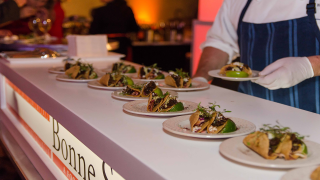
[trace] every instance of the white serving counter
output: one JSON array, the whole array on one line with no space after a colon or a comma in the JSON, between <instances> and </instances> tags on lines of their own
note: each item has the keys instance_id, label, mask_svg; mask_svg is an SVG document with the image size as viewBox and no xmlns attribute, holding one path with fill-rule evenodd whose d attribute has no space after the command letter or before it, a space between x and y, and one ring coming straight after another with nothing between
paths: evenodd
<instances>
[{"instance_id":1,"label":"white serving counter","mask_svg":"<svg viewBox=\"0 0 320 180\"><path fill-rule=\"evenodd\" d=\"M57 81L54 74L49 74L47 69L54 65L58 66L63 64L13 65L1 62L0 67L0 73L4 76L26 95L50 115L49 125L53 123L53 132L42 132L46 125L39 121L35 124L27 119L32 110L24 112L23 106L19 106L19 97L13 101L18 101L18 111L31 128L40 128L40 130L33 129L35 133L49 133L49 138L38 135L51 150L49 158L37 139L30 135L30 130L20 125L21 121L14 117L8 109L6 99L12 101L13 96L3 91L12 91L5 79L1 77L1 121L15 139L44 179L61 179L66 178L66 173L61 171L58 165L51 160L55 153L62 160L74 175L78 175L78 163L74 170L73 166L68 166L69 156L64 160L66 151L56 150L57 145L51 144L59 138L59 142L63 141L63 134L56 133L55 122L51 117L55 119L76 138L92 151L86 158L86 152L80 150L83 145L75 145L77 140L67 139L61 145L69 151L70 157L72 151L66 147L70 145L74 147L75 151L85 158L88 176L91 171L91 179L98 179L98 174L102 164L95 165L93 161L96 157L90 156L92 152L98 156L125 179L175 179L179 180L210 179L229 180L227 179L247 180L251 179L272 180L280 179L287 170L276 170L253 167L233 162L221 156L219 152L219 146L224 139L211 140L182 137L165 132L162 128L162 123L168 118L160 118L131 115L123 111L122 107L126 102L111 98L111 91L97 90L88 88L86 83L70 83ZM211 86L209 90L190 92L179 92L179 99L197 102L202 102L203 106L210 102L216 102L223 109L232 110L229 116L242 118L253 122L258 128L263 124L268 123L275 124L277 119L282 124L304 135L310 135L307 139L320 143L320 115L301 110L217 87ZM107 67L107 62L93 64L100 69ZM112 175L108 175L108 179L113 179ZM93 165L90 171L89 163ZM95 171L95 178L93 174L93 166Z\"/></svg>"}]
</instances>

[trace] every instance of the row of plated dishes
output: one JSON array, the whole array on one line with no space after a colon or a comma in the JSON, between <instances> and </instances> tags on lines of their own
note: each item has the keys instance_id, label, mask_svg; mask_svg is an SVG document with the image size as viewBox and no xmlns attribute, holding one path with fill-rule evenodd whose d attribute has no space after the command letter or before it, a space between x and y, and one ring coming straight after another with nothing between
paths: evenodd
<instances>
[{"instance_id":1,"label":"row of plated dishes","mask_svg":"<svg viewBox=\"0 0 320 180\"><path fill-rule=\"evenodd\" d=\"M156 64L148 67L143 66L138 68L124 62L114 63L111 67L101 70L95 70L92 65L77 61L72 63L67 62L64 67L53 67L49 69L49 73L57 73L57 80L69 82L88 82L88 86L92 88L104 90L113 90L112 97L116 99L131 101L123 105L124 110L132 114L145 115L152 117L172 117L163 122L163 128L169 132L183 136L212 139L217 138L231 138L220 144L220 152L226 157L241 163L260 167L273 168L299 168L288 172L282 179L289 179L296 178L298 174L303 179L320 179L320 167L315 166L320 164L320 145L314 142L308 141L304 141L304 137L295 132L292 132L289 127L284 127L279 124L273 125L265 125L256 132L256 127L252 122L239 118L226 116L227 110L219 111L220 106L216 104L210 103L205 107L199 102L192 102L184 100L178 100L178 93L175 91L196 91L205 90L211 87L207 83L194 81L190 78L188 74L179 69L167 73L160 71ZM226 79L231 78L236 81L250 80L257 77L258 71L253 71L247 66L241 63L233 63L213 72L209 72L209 75Z\"/></svg>"}]
</instances>

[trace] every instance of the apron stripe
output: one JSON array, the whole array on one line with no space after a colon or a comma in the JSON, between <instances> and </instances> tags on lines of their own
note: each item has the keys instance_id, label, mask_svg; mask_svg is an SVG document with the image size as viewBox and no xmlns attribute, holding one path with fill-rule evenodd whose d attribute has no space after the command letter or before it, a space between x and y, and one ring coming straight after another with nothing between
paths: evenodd
<instances>
[{"instance_id":1,"label":"apron stripe","mask_svg":"<svg viewBox=\"0 0 320 180\"><path fill-rule=\"evenodd\" d=\"M266 68L269 64L269 50L271 38L271 33L270 24L267 24L268 34L268 39L266 47L266 61L265 59L266 64L265 66ZM266 88L265 87L266 95L266 99L269 100L270 100L269 94L269 90Z\"/></svg>"},{"instance_id":2,"label":"apron stripe","mask_svg":"<svg viewBox=\"0 0 320 180\"><path fill-rule=\"evenodd\" d=\"M289 25L289 32L288 30L289 38L289 57L292 57L293 55L293 43L292 36L293 38L292 34L293 30L292 25L292 21L290 20L288 21ZM291 86L289 89L290 96L289 94L290 98L290 106L294 107L294 102L293 89Z\"/></svg>"},{"instance_id":3,"label":"apron stripe","mask_svg":"<svg viewBox=\"0 0 320 180\"><path fill-rule=\"evenodd\" d=\"M253 61L252 60L253 52L255 37L255 33L254 26L253 23L251 28L252 32L252 41L251 46L250 59L249 57L251 67L253 68ZM254 94L253 93L252 87L250 84L250 93L253 97Z\"/></svg>"},{"instance_id":4,"label":"apron stripe","mask_svg":"<svg viewBox=\"0 0 320 180\"><path fill-rule=\"evenodd\" d=\"M297 33L298 35L297 28L297 21L295 20L293 20L294 30L294 56L297 57L298 57L298 42ZM294 86L295 104L295 107L298 108L299 108L299 98L298 85Z\"/></svg>"},{"instance_id":5,"label":"apron stripe","mask_svg":"<svg viewBox=\"0 0 320 180\"><path fill-rule=\"evenodd\" d=\"M315 80L316 81L315 84L315 97L316 109L316 113L320 114L320 97L318 96L320 96L319 92L320 94L319 90L320 92L319 83L319 77L316 77ZM316 55L319 55L319 42L317 38L315 38L316 40Z\"/></svg>"},{"instance_id":6,"label":"apron stripe","mask_svg":"<svg viewBox=\"0 0 320 180\"><path fill-rule=\"evenodd\" d=\"M247 62L246 64L250 67L252 67L250 63L250 57L251 41L252 36L251 32L252 34L251 30L252 26L249 26L249 30L248 33L249 37L247 51ZM247 84L248 94L252 95L251 85L249 81Z\"/></svg>"},{"instance_id":7,"label":"apron stripe","mask_svg":"<svg viewBox=\"0 0 320 180\"><path fill-rule=\"evenodd\" d=\"M271 28L272 32L271 30L272 34L271 39L270 50L269 48L270 52L270 60L269 64L273 63L273 46L274 40L275 28L273 23L271 23ZM273 101L274 101L273 92L274 91L269 91L270 93L270 100Z\"/></svg>"}]
</instances>

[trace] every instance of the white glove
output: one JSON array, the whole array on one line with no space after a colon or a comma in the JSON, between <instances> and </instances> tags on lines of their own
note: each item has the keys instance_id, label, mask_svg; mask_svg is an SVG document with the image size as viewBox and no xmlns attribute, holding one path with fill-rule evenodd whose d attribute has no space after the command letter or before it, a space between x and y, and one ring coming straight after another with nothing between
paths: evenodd
<instances>
[{"instance_id":1,"label":"white glove","mask_svg":"<svg viewBox=\"0 0 320 180\"><path fill-rule=\"evenodd\" d=\"M293 86L301 82L306 79L310 78L314 76L314 72L311 64L308 58L306 57L286 57L288 58L283 58L276 61L268 66L262 71L258 74L260 75L259 79L255 80L252 81L271 90L273 90L281 88L288 88Z\"/></svg>"},{"instance_id":2,"label":"white glove","mask_svg":"<svg viewBox=\"0 0 320 180\"><path fill-rule=\"evenodd\" d=\"M207 79L203 77L196 77L191 80L198 81L208 83Z\"/></svg>"}]
</instances>

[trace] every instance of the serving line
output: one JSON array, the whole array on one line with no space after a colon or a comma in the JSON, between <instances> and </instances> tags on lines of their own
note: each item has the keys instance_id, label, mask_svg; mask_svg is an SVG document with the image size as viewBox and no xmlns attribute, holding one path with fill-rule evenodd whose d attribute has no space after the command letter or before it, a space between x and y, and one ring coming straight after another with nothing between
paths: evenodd
<instances>
[{"instance_id":1,"label":"serving line","mask_svg":"<svg viewBox=\"0 0 320 180\"><path fill-rule=\"evenodd\" d=\"M155 118L139 116L132 116L121 109L126 102L113 99L110 91L102 91L88 88L86 84L69 83L57 81L54 74L49 74L48 70L53 64L32 65L28 66L16 65L0 62L0 72L54 118L71 133L126 179L210 179L214 178L221 179L279 179L285 174L286 170L273 170L253 167L235 163L226 159L219 154L219 146L223 140L206 140L191 138L187 138L172 134L162 129L162 122L168 118ZM304 135L309 135L308 140L320 143L318 127L320 127L320 115L239 93L214 86L207 90L191 92L179 92L179 99L202 103L206 105L210 102L215 102L225 109L232 111L228 116L236 117L251 121L258 127L266 123L275 124L277 119L282 125L290 126L292 130ZM93 66L99 68L107 66L106 62L96 62ZM2 103L3 111L7 110Z\"/></svg>"}]
</instances>

